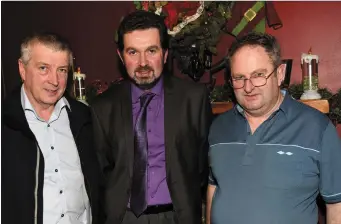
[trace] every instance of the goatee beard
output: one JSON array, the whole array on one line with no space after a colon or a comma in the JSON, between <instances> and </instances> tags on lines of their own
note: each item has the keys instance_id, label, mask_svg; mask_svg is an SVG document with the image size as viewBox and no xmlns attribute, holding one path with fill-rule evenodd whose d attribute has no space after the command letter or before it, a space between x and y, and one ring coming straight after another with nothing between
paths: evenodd
<instances>
[{"instance_id":1,"label":"goatee beard","mask_svg":"<svg viewBox=\"0 0 341 224\"><path fill-rule=\"evenodd\" d=\"M161 77L161 75L157 78L155 78L152 82L148 83L144 83L140 84L136 82L137 81L133 79L133 83L139 88L143 90L149 90L153 88L159 81Z\"/></svg>"}]
</instances>

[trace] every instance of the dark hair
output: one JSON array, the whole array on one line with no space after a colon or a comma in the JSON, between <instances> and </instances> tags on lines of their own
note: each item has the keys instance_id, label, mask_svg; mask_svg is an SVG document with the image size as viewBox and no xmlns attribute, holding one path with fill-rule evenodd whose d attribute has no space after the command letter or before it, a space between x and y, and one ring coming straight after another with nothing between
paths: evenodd
<instances>
[{"instance_id":1,"label":"dark hair","mask_svg":"<svg viewBox=\"0 0 341 224\"><path fill-rule=\"evenodd\" d=\"M124 34L137 30L143 30L151 28L156 28L159 30L161 46L163 50L168 49L169 41L169 37L167 32L167 28L164 22L162 17L154 13L142 10L138 10L131 13L123 19L119 26L117 35L118 35L117 43L119 51L123 52L124 46L124 39L123 41Z\"/></svg>"},{"instance_id":2,"label":"dark hair","mask_svg":"<svg viewBox=\"0 0 341 224\"><path fill-rule=\"evenodd\" d=\"M252 32L240 38L235 40L230 47L228 55L228 62L230 66L231 64L231 59L236 52L240 49L245 46L259 46L263 47L269 56L273 63L274 67L278 67L282 63L281 58L281 50L279 44L274 36L267 34L260 33L256 32Z\"/></svg>"},{"instance_id":3,"label":"dark hair","mask_svg":"<svg viewBox=\"0 0 341 224\"><path fill-rule=\"evenodd\" d=\"M24 64L27 64L28 62L31 58L31 48L33 44L39 43L46 46L50 47L58 51L64 51L68 53L69 59L69 66L71 67L73 64L73 54L70 46L67 40L55 33L42 31L40 32L36 32L28 36L22 41L21 46L21 59Z\"/></svg>"}]
</instances>

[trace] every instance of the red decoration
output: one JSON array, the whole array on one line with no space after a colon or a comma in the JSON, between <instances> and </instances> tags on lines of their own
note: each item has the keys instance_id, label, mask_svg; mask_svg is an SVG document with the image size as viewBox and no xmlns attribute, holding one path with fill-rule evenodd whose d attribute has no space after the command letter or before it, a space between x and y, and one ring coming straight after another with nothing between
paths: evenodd
<instances>
[{"instance_id":1,"label":"red decoration","mask_svg":"<svg viewBox=\"0 0 341 224\"><path fill-rule=\"evenodd\" d=\"M147 1L143 1L142 4L142 9L146 11L150 10L149 9L149 2Z\"/></svg>"},{"instance_id":2,"label":"red decoration","mask_svg":"<svg viewBox=\"0 0 341 224\"><path fill-rule=\"evenodd\" d=\"M200 5L200 2L169 2L169 3L164 6L163 6L162 10L167 16L165 19L165 23L168 29L172 30L174 26L178 24L178 20L195 14L197 10Z\"/></svg>"}]
</instances>

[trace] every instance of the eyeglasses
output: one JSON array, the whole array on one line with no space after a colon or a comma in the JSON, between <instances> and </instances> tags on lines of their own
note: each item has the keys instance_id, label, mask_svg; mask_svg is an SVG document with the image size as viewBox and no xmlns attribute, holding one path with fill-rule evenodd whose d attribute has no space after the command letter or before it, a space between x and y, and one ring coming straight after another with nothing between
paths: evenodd
<instances>
[{"instance_id":1,"label":"eyeglasses","mask_svg":"<svg viewBox=\"0 0 341 224\"><path fill-rule=\"evenodd\" d=\"M253 75L252 74L250 78L241 77L235 78L231 78L230 80L231 86L235 89L239 89L244 87L245 86L245 82L246 80L250 80L251 84L256 87L260 87L266 85L268 78L276 71L278 67L276 67L270 74L266 76L264 73L258 73Z\"/></svg>"}]
</instances>

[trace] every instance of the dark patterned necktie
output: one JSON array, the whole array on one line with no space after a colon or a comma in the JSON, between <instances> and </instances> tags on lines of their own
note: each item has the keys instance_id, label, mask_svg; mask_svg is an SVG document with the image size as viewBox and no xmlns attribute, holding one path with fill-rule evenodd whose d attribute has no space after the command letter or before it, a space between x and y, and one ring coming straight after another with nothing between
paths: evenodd
<instances>
[{"instance_id":1,"label":"dark patterned necktie","mask_svg":"<svg viewBox=\"0 0 341 224\"><path fill-rule=\"evenodd\" d=\"M141 108L139 113L137 117L134 132L134 160L133 177L130 202L130 207L132 211L137 217L141 215L147 207L147 177L148 145L146 127L146 117L147 107L152 98L156 95L152 93L148 93L140 96L140 102Z\"/></svg>"}]
</instances>

